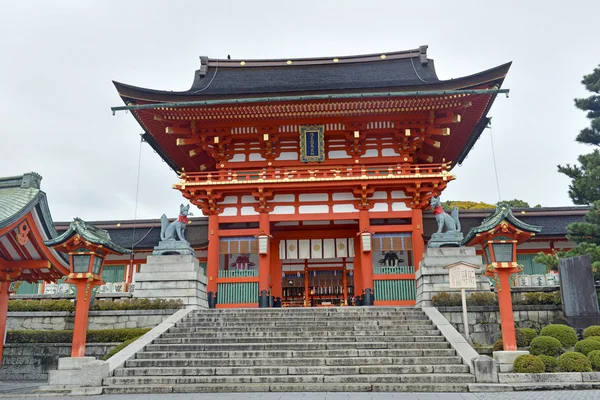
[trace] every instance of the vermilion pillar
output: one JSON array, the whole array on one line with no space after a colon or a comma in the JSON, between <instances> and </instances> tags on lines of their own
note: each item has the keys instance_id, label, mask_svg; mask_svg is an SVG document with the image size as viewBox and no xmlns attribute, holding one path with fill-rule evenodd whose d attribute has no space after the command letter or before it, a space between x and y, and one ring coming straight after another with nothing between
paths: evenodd
<instances>
[{"instance_id":1,"label":"vermilion pillar","mask_svg":"<svg viewBox=\"0 0 600 400\"><path fill-rule=\"evenodd\" d=\"M371 306L374 304L375 296L373 288L374 287L373 280L373 272L372 251L364 252L361 245L360 250L361 267L362 273L363 298L362 302L364 306ZM359 212L359 232L370 232L370 224L369 213L367 209L361 209ZM356 239L360 241L360 236Z\"/></svg>"},{"instance_id":2,"label":"vermilion pillar","mask_svg":"<svg viewBox=\"0 0 600 400\"><path fill-rule=\"evenodd\" d=\"M269 248L270 255L270 272L272 279L272 294L274 298L282 297L282 275L281 262L278 256L278 253L280 240L271 240Z\"/></svg>"},{"instance_id":3,"label":"vermilion pillar","mask_svg":"<svg viewBox=\"0 0 600 400\"><path fill-rule=\"evenodd\" d=\"M413 259L415 270L419 269L419 264L423 257L425 249L425 246L422 234L423 232L423 226L422 211L419 209L412 209L412 233Z\"/></svg>"},{"instance_id":4,"label":"vermilion pillar","mask_svg":"<svg viewBox=\"0 0 600 400\"><path fill-rule=\"evenodd\" d=\"M4 344L6 328L9 297L9 293L10 281L2 281L0 284L0 334L2 335L0 339L0 365L2 364L2 360Z\"/></svg>"},{"instance_id":5,"label":"vermilion pillar","mask_svg":"<svg viewBox=\"0 0 600 400\"><path fill-rule=\"evenodd\" d=\"M74 326L71 357L85 357L86 335L88 324L90 300L92 287L87 288L88 282L84 280L79 280L73 284L75 285L77 292L77 298L75 314Z\"/></svg>"},{"instance_id":6,"label":"vermilion pillar","mask_svg":"<svg viewBox=\"0 0 600 400\"><path fill-rule=\"evenodd\" d=\"M208 279L207 290L207 297L209 308L216 308L217 300L217 282L219 267L219 231L218 214L209 215L208 238L209 242L208 246L207 267L206 275Z\"/></svg>"},{"instance_id":7,"label":"vermilion pillar","mask_svg":"<svg viewBox=\"0 0 600 400\"><path fill-rule=\"evenodd\" d=\"M516 351L517 349L516 336L514 322L510 284L510 275L520 271L513 268L495 268L493 272L498 276L499 286L497 289L502 336L503 346L505 351Z\"/></svg>"},{"instance_id":8,"label":"vermilion pillar","mask_svg":"<svg viewBox=\"0 0 600 400\"><path fill-rule=\"evenodd\" d=\"M362 294L363 290L362 277L362 267L361 263L362 263L360 255L361 251L360 237L359 236L354 240L355 246L355 252L353 277L354 287L354 291L353 295L356 299L356 297Z\"/></svg>"},{"instance_id":9,"label":"vermilion pillar","mask_svg":"<svg viewBox=\"0 0 600 400\"><path fill-rule=\"evenodd\" d=\"M270 264L270 259L272 251L272 248L268 248L267 254L259 254L259 300L258 298L259 308L265 308L269 307L269 277L271 265ZM260 235L265 235L270 236L270 229L269 214L266 212L259 212L259 229Z\"/></svg>"}]
</instances>

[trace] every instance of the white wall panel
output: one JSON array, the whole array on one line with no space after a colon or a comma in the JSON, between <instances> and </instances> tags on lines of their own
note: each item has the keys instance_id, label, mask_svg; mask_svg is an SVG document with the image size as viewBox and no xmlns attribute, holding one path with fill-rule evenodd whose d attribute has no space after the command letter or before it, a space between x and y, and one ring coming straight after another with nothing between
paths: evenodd
<instances>
[{"instance_id":1,"label":"white wall panel","mask_svg":"<svg viewBox=\"0 0 600 400\"><path fill-rule=\"evenodd\" d=\"M306 205L304 206L299 206L299 213L301 214L322 213L328 213L329 211L329 206L327 205Z\"/></svg>"}]
</instances>

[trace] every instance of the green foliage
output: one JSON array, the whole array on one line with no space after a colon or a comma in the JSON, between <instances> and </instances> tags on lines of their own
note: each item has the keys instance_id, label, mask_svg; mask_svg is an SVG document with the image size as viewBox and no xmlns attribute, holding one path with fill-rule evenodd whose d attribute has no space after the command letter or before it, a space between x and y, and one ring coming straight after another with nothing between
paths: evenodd
<instances>
[{"instance_id":1,"label":"green foliage","mask_svg":"<svg viewBox=\"0 0 600 400\"><path fill-rule=\"evenodd\" d=\"M446 201L442 202L442 207L446 210L452 210L455 205L459 210L482 209L489 209L493 210L497 207L495 205L482 202L466 201L453 201L449 200L451 201Z\"/></svg>"},{"instance_id":2,"label":"green foliage","mask_svg":"<svg viewBox=\"0 0 600 400\"><path fill-rule=\"evenodd\" d=\"M558 367L561 372L592 372L592 367L590 361L587 357L580 353L576 352L568 352L561 355L558 359Z\"/></svg>"},{"instance_id":3,"label":"green foliage","mask_svg":"<svg viewBox=\"0 0 600 400\"><path fill-rule=\"evenodd\" d=\"M502 339L498 339L493 345L492 351L503 351L504 347L503 348L503 343Z\"/></svg>"},{"instance_id":4,"label":"green foliage","mask_svg":"<svg viewBox=\"0 0 600 400\"><path fill-rule=\"evenodd\" d=\"M560 292L529 292L524 294L522 303L526 305L558 305L562 304L562 301Z\"/></svg>"},{"instance_id":5,"label":"green foliage","mask_svg":"<svg viewBox=\"0 0 600 400\"><path fill-rule=\"evenodd\" d=\"M432 302L434 306L460 306L462 302L461 299L461 295L457 293L440 292L436 295L432 297Z\"/></svg>"},{"instance_id":6,"label":"green foliage","mask_svg":"<svg viewBox=\"0 0 600 400\"><path fill-rule=\"evenodd\" d=\"M73 312L75 309L74 303L70 300L65 299L61 300L9 300L8 311L13 312L24 312L47 311L66 311Z\"/></svg>"},{"instance_id":7,"label":"green foliage","mask_svg":"<svg viewBox=\"0 0 600 400\"><path fill-rule=\"evenodd\" d=\"M99 311L122 310L147 310L170 309L176 309L183 308L185 304L180 300L152 299L124 299L116 301L104 300L96 301L90 308L90 310ZM9 311L14 312L25 312L54 311L54 312L65 311L74 312L75 308L73 300L63 299L61 300L9 300Z\"/></svg>"},{"instance_id":8,"label":"green foliage","mask_svg":"<svg viewBox=\"0 0 600 400\"><path fill-rule=\"evenodd\" d=\"M600 371L600 350L595 350L590 352L587 356L591 364L593 370L596 371Z\"/></svg>"},{"instance_id":9,"label":"green foliage","mask_svg":"<svg viewBox=\"0 0 600 400\"><path fill-rule=\"evenodd\" d=\"M600 336L591 336L586 339L600 341Z\"/></svg>"},{"instance_id":10,"label":"green foliage","mask_svg":"<svg viewBox=\"0 0 600 400\"><path fill-rule=\"evenodd\" d=\"M577 335L574 329L566 325L558 324L552 324L543 328L540 333L540 336L550 336L558 339L564 348L571 348L576 344L577 340Z\"/></svg>"},{"instance_id":11,"label":"green foliage","mask_svg":"<svg viewBox=\"0 0 600 400\"><path fill-rule=\"evenodd\" d=\"M554 357L560 352L562 347L561 342L557 339L553 337L547 336L539 336L530 341L530 353L534 355L545 355L549 356Z\"/></svg>"},{"instance_id":12,"label":"green foliage","mask_svg":"<svg viewBox=\"0 0 600 400\"><path fill-rule=\"evenodd\" d=\"M530 206L528 202L522 200L516 199L512 199L514 200L506 200L496 203L497 206L505 206L509 208L530 208Z\"/></svg>"},{"instance_id":13,"label":"green foliage","mask_svg":"<svg viewBox=\"0 0 600 400\"><path fill-rule=\"evenodd\" d=\"M513 367L514 367L514 372L519 373L543 373L545 370L545 366L544 362L534 355L521 355L515 359Z\"/></svg>"},{"instance_id":14,"label":"green foliage","mask_svg":"<svg viewBox=\"0 0 600 400\"><path fill-rule=\"evenodd\" d=\"M583 337L586 339L590 337L600 337L600 326L598 325L594 325L596 326L591 326L585 329L583 333Z\"/></svg>"},{"instance_id":15,"label":"green foliage","mask_svg":"<svg viewBox=\"0 0 600 400\"><path fill-rule=\"evenodd\" d=\"M547 271L558 271L559 259L556 254L548 254L543 252L539 252L534 258L533 261L536 263L542 264L546 266Z\"/></svg>"},{"instance_id":16,"label":"green foliage","mask_svg":"<svg viewBox=\"0 0 600 400\"><path fill-rule=\"evenodd\" d=\"M7 331L6 342L9 343L72 343L73 330L57 330L53 331L41 330L15 330L13 331ZM99 330L90 330L87 332L86 339L88 343L119 342L123 342L141 336L150 330L150 328L125 328L123 329Z\"/></svg>"},{"instance_id":17,"label":"green foliage","mask_svg":"<svg viewBox=\"0 0 600 400\"><path fill-rule=\"evenodd\" d=\"M489 306L498 304L498 302L496 294L487 292L475 292L470 295L467 299L467 304L475 306Z\"/></svg>"},{"instance_id":18,"label":"green foliage","mask_svg":"<svg viewBox=\"0 0 600 400\"><path fill-rule=\"evenodd\" d=\"M592 339L585 339L576 343L574 348L575 352L578 352L583 354L587 356L591 351L600 350L600 341Z\"/></svg>"},{"instance_id":19,"label":"green foliage","mask_svg":"<svg viewBox=\"0 0 600 400\"><path fill-rule=\"evenodd\" d=\"M528 347L530 344L532 340L538 336L537 332L533 329L529 328L518 328L517 330L516 328L516 333L517 347Z\"/></svg>"},{"instance_id":20,"label":"green foliage","mask_svg":"<svg viewBox=\"0 0 600 400\"><path fill-rule=\"evenodd\" d=\"M105 361L119 352L139 338L139 336L125 341L114 348L107 353L107 354L100 358L101 360Z\"/></svg>"},{"instance_id":21,"label":"green foliage","mask_svg":"<svg viewBox=\"0 0 600 400\"><path fill-rule=\"evenodd\" d=\"M554 357L549 356L545 355L539 355L538 358L544 363L545 367L545 372L550 373L554 372L558 372L558 363L556 358Z\"/></svg>"}]
</instances>

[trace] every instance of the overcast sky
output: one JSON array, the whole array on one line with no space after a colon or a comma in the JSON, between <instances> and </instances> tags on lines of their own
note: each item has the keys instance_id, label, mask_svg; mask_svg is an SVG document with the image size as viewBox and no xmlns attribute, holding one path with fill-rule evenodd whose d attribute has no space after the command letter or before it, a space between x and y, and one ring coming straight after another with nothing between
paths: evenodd
<instances>
[{"instance_id":1,"label":"overcast sky","mask_svg":"<svg viewBox=\"0 0 600 400\"><path fill-rule=\"evenodd\" d=\"M573 163L579 154L592 150L574 142L575 135L588 124L585 113L574 108L573 98L588 95L579 81L600 63L600 43L597 38L600 1L378 1L374 0L226 1L3 1L0 16L0 177L35 171L43 175L42 188L47 194L54 221L71 220L75 215L87 220L117 220L134 218L141 128L129 113L111 114L110 106L123 105L110 80L156 89L188 90L201 55L217 58L285 58L347 55L396 51L429 45L428 56L433 59L440 79L460 77L514 61L503 87L511 90L509 99L499 95L489 115L493 117L493 134L502 199L518 198L547 206L572 205L567 193L569 180L557 172L556 164ZM182 197L170 187L178 178L147 144L142 145L137 218L158 218L163 212L175 217ZM463 164L453 170L457 178L442 195L444 199L498 202L489 131L485 131Z\"/></svg>"}]
</instances>

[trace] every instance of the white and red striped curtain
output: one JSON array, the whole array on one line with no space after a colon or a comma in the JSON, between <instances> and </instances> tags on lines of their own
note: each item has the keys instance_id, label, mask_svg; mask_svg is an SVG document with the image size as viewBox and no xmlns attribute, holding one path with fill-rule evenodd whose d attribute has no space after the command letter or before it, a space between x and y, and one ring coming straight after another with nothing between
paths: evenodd
<instances>
[{"instance_id":1,"label":"white and red striped curtain","mask_svg":"<svg viewBox=\"0 0 600 400\"><path fill-rule=\"evenodd\" d=\"M324 239L282 240L279 247L280 259L328 259L335 258L354 257L354 238L342 238L340 239Z\"/></svg>"}]
</instances>

